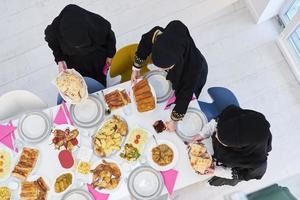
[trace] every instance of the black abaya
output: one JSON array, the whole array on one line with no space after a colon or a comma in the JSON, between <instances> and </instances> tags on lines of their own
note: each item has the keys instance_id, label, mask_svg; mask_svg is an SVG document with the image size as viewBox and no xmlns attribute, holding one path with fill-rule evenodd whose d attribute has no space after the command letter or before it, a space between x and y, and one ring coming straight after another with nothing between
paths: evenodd
<instances>
[{"instance_id":1,"label":"black abaya","mask_svg":"<svg viewBox=\"0 0 300 200\"><path fill-rule=\"evenodd\" d=\"M48 43L48 45L52 50L56 62L62 61L66 61L68 68L73 68L75 69L84 76L88 76L97 80L106 86L106 77L102 72L106 62L105 63L107 57L112 58L116 51L115 45L116 43L115 37L110 24L106 19L94 13L88 11L76 5L67 5L61 12L45 30L45 39Z\"/></svg>"}]
</instances>

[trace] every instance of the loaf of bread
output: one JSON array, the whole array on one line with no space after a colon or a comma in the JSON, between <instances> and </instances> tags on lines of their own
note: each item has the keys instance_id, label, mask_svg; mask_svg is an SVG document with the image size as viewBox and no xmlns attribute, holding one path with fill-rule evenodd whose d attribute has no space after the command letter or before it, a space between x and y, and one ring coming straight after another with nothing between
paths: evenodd
<instances>
[{"instance_id":1,"label":"loaf of bread","mask_svg":"<svg viewBox=\"0 0 300 200\"><path fill-rule=\"evenodd\" d=\"M146 112L155 109L156 106L155 99L152 93L151 89L147 80L143 79L144 80L139 81L133 88L134 95L137 106L137 110L140 112Z\"/></svg>"}]
</instances>

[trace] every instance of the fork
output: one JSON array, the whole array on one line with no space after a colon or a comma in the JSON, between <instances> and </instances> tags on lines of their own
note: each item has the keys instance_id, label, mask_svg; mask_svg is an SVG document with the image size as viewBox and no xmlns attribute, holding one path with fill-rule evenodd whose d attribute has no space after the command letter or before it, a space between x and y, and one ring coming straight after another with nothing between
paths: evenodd
<instances>
[{"instance_id":1,"label":"fork","mask_svg":"<svg viewBox=\"0 0 300 200\"><path fill-rule=\"evenodd\" d=\"M155 135L152 135L153 138L157 146L158 146L158 143L156 138Z\"/></svg>"}]
</instances>

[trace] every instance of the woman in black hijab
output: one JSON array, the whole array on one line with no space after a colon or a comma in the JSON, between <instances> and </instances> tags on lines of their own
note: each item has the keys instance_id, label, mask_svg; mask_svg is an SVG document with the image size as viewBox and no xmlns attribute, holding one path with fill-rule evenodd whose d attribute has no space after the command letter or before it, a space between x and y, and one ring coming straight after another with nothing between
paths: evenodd
<instances>
[{"instance_id":1,"label":"woman in black hijab","mask_svg":"<svg viewBox=\"0 0 300 200\"><path fill-rule=\"evenodd\" d=\"M135 58L131 80L134 84L140 75L139 71L142 64L151 53L153 64L162 69L168 71L167 79L171 81L173 89L175 90L176 100L174 108L171 115L171 121L167 122L167 129L170 131L175 131L175 121L182 120L194 93L198 98L207 78L208 68L207 63L204 57L196 46L191 36L187 27L180 21L172 21L167 25L165 29L157 26L143 35L138 47Z\"/></svg>"},{"instance_id":2,"label":"woman in black hijab","mask_svg":"<svg viewBox=\"0 0 300 200\"><path fill-rule=\"evenodd\" d=\"M272 149L271 144L272 136L270 130L270 123L266 120L264 115L256 111L243 109L232 105L226 108L219 116L216 120L212 120L205 126L200 135L195 138L195 140L202 140L210 136L212 137L214 153L213 157L216 161L216 165L226 167L229 174L225 175L226 178L215 176L209 180L209 184L214 186L229 185L233 186L242 180L261 179L266 172L268 152Z\"/></svg>"},{"instance_id":3,"label":"woman in black hijab","mask_svg":"<svg viewBox=\"0 0 300 200\"><path fill-rule=\"evenodd\" d=\"M48 43L48 46L52 49L55 60L59 67L59 71L63 71L67 68L73 68L78 71L81 75L90 77L97 80L106 86L106 67L110 66L112 57L113 57L116 51L115 44L116 46L116 41L114 33L111 29L110 23L105 19L99 15L88 11L76 5L67 5L61 12L58 17L53 20L52 24L48 25L45 31L45 39Z\"/></svg>"}]
</instances>

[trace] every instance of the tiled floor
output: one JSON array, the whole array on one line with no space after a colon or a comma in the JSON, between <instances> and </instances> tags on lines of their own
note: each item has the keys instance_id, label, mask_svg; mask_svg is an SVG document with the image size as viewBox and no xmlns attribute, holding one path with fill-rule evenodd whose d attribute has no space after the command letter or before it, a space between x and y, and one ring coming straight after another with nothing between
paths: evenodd
<instances>
[{"instance_id":1,"label":"tiled floor","mask_svg":"<svg viewBox=\"0 0 300 200\"><path fill-rule=\"evenodd\" d=\"M181 199L197 200L202 199L222 199L224 194L240 190L249 192L296 173L300 171L299 147L300 139L298 132L300 128L300 88L278 48L275 41L279 33L275 21L268 21L258 25L254 24L250 15L242 2L238 2L209 17L204 17L205 10L201 11L201 6L210 0L191 0L187 1L173 0L160 1L156 0L150 1L142 0L138 1L122 0L103 1L89 0L68 1L78 3L91 10L100 13L111 21L116 32L119 47L139 40L140 35L154 25L165 25L170 19L181 19L188 25L197 45L206 57L209 64L209 75L206 88L213 86L224 86L230 88L237 96L242 106L248 108L255 109L264 113L271 123L273 136L273 150L269 157L268 171L261 181L244 182L235 187L210 187L205 184L198 184L177 192ZM57 72L51 53L43 40L43 31L45 27L64 5L64 1L56 0L33 0L29 1L11 0L0 0L0 69L0 94L15 89L27 89L36 93L51 105L55 102L56 91L51 82ZM204 91L200 98L204 100L209 100L207 95Z\"/></svg>"}]
</instances>

